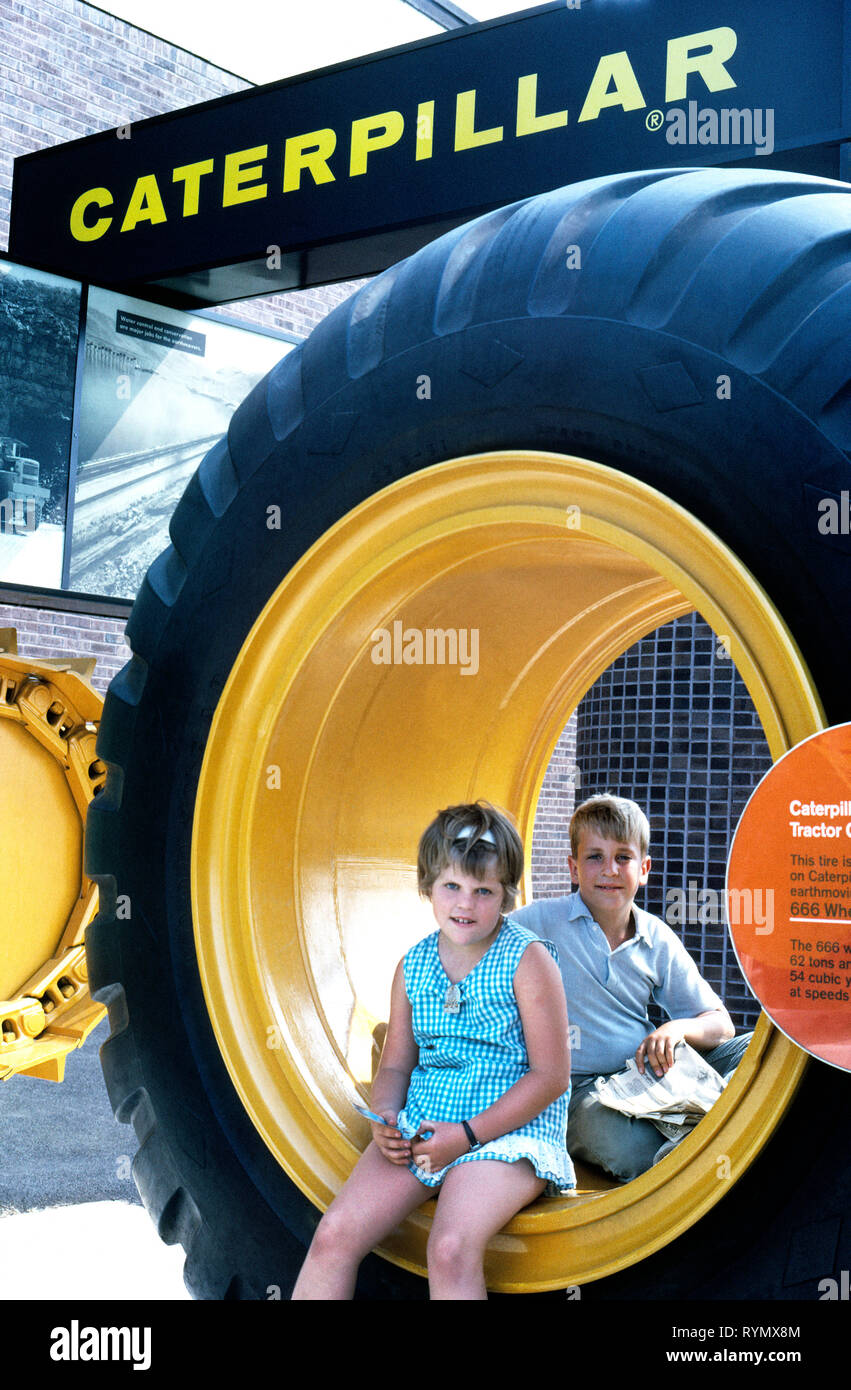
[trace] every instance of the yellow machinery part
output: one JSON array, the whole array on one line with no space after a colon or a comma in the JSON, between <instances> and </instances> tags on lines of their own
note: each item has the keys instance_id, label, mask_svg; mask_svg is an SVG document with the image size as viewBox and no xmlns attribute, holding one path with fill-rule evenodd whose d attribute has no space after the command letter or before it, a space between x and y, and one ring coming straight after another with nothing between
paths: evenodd
<instances>
[{"instance_id":1,"label":"yellow machinery part","mask_svg":"<svg viewBox=\"0 0 851 1390\"><path fill-rule=\"evenodd\" d=\"M97 912L97 889L83 870L83 832L87 805L105 784L106 768L96 757L95 740L103 702L88 680L95 660L86 658L31 659L18 656L14 629L0 629L0 822L4 826L0 850L0 1080L23 1073L61 1082L67 1054L83 1042L105 1013L90 997L84 942L85 929Z\"/></svg>"}]
</instances>

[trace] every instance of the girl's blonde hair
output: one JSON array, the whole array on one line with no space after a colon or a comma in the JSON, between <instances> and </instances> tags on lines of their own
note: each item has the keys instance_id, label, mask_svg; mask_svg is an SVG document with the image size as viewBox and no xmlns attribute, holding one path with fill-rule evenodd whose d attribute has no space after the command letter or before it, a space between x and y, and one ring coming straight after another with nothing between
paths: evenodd
<instances>
[{"instance_id":1,"label":"girl's blonde hair","mask_svg":"<svg viewBox=\"0 0 851 1390\"><path fill-rule=\"evenodd\" d=\"M502 912L508 912L515 902L524 865L523 846L517 831L507 814L484 800L456 805L440 811L424 832L419 842L417 867L418 887L421 895L428 898L436 880L449 865L457 864L460 870L480 879L494 869L503 887Z\"/></svg>"}]
</instances>

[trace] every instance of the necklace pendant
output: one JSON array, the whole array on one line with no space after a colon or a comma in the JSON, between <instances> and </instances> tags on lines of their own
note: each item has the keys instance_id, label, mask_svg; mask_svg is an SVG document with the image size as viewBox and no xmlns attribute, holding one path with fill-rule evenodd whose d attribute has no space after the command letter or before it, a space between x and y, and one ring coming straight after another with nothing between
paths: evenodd
<instances>
[{"instance_id":1,"label":"necklace pendant","mask_svg":"<svg viewBox=\"0 0 851 1390\"><path fill-rule=\"evenodd\" d=\"M448 987L445 993L444 1004L444 1012L451 1014L458 1014L460 1010L461 998L461 992L458 984L452 983Z\"/></svg>"}]
</instances>

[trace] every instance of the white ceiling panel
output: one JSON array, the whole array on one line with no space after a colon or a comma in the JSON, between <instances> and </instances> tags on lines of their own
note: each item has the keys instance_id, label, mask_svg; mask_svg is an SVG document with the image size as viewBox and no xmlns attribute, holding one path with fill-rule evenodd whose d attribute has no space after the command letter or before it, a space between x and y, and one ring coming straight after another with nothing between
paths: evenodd
<instances>
[{"instance_id":1,"label":"white ceiling panel","mask_svg":"<svg viewBox=\"0 0 851 1390\"><path fill-rule=\"evenodd\" d=\"M97 7L254 83L266 83L444 32L443 28L402 0L242 0L225 5L203 0L112 0Z\"/></svg>"}]
</instances>

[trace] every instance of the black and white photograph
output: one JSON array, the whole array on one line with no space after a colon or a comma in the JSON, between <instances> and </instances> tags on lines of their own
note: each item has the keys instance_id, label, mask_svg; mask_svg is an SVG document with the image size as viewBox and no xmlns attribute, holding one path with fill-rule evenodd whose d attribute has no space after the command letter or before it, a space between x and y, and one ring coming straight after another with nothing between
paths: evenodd
<instances>
[{"instance_id":1,"label":"black and white photograph","mask_svg":"<svg viewBox=\"0 0 851 1390\"><path fill-rule=\"evenodd\" d=\"M79 454L71 535L69 588L83 592L132 599L149 565L168 544L168 522L186 483L211 445L225 433L234 408L293 345L279 338L91 288L86 317L85 357L79 418Z\"/></svg>"},{"instance_id":2,"label":"black and white photograph","mask_svg":"<svg viewBox=\"0 0 851 1390\"><path fill-rule=\"evenodd\" d=\"M64 549L73 406L81 296L81 285L0 259L0 580L57 588L61 586Z\"/></svg>"}]
</instances>

